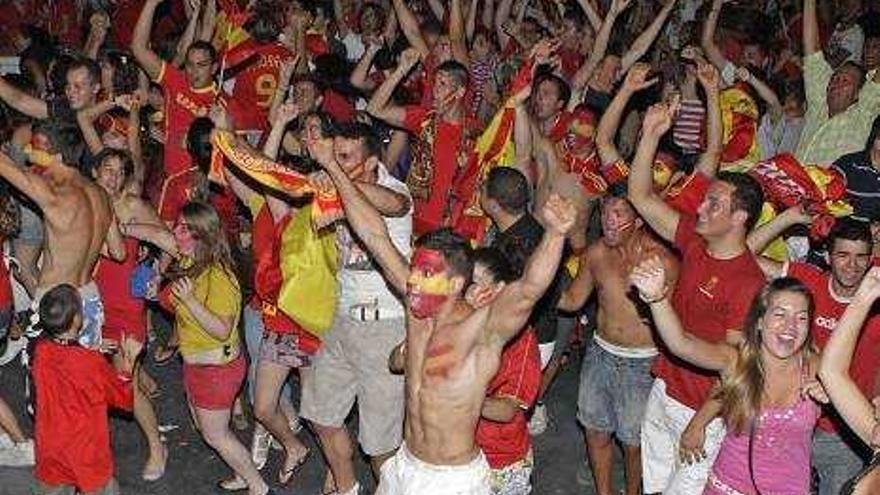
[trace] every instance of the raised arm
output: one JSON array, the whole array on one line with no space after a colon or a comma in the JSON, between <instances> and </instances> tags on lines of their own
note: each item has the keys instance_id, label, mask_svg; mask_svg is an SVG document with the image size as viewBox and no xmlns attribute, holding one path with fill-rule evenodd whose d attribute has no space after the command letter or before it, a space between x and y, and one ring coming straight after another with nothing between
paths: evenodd
<instances>
[{"instance_id":1,"label":"raised arm","mask_svg":"<svg viewBox=\"0 0 880 495\"><path fill-rule=\"evenodd\" d=\"M400 294L405 294L409 270L407 262L392 242L384 220L379 212L349 178L333 158L332 141L328 139L313 142L309 148L311 154L324 168L331 177L342 200L349 225L361 240L382 269L389 284Z\"/></svg>"},{"instance_id":2,"label":"raised arm","mask_svg":"<svg viewBox=\"0 0 880 495\"><path fill-rule=\"evenodd\" d=\"M18 89L9 83L0 75L0 98L17 111L35 119L44 119L48 118L48 106L46 102L27 93Z\"/></svg>"},{"instance_id":3,"label":"raised arm","mask_svg":"<svg viewBox=\"0 0 880 495\"><path fill-rule=\"evenodd\" d=\"M819 39L819 32L816 5L817 7L817 0L804 0L803 25L803 51L805 58L820 51L821 47Z\"/></svg>"},{"instance_id":4,"label":"raised arm","mask_svg":"<svg viewBox=\"0 0 880 495\"><path fill-rule=\"evenodd\" d=\"M349 78L349 82L356 88L367 91L372 91L375 83L368 78L373 61L381 46L374 43L368 43L362 56L353 70Z\"/></svg>"},{"instance_id":5,"label":"raised arm","mask_svg":"<svg viewBox=\"0 0 880 495\"><path fill-rule=\"evenodd\" d=\"M163 65L163 61L148 47L151 28L156 9L163 0L146 0L138 20L134 28L131 45L132 52L135 58L151 79L156 80L160 76Z\"/></svg>"},{"instance_id":6,"label":"raised arm","mask_svg":"<svg viewBox=\"0 0 880 495\"><path fill-rule=\"evenodd\" d=\"M577 72L573 78L572 83L572 89L576 92L582 91L586 86L597 67L605 56L607 48L614 25L618 17L630 4L632 0L612 0L612 3L606 16L596 36L590 56L584 64Z\"/></svg>"},{"instance_id":7,"label":"raised arm","mask_svg":"<svg viewBox=\"0 0 880 495\"><path fill-rule=\"evenodd\" d=\"M656 329L669 350L678 357L699 367L709 370L722 371L728 368L736 357L736 349L726 343L709 343L685 331L668 297L670 287L666 278L664 265L658 257L652 257L638 265L631 273L630 281L639 290L639 295L650 307Z\"/></svg>"},{"instance_id":8,"label":"raised arm","mask_svg":"<svg viewBox=\"0 0 880 495\"><path fill-rule=\"evenodd\" d=\"M401 53L399 65L379 87L373 94L368 104L366 111L371 115L390 124L398 127L403 124L405 117L405 108L390 104L391 97L393 92L396 87L406 76L418 62L420 56L418 51L413 48L408 48Z\"/></svg>"},{"instance_id":9,"label":"raised arm","mask_svg":"<svg viewBox=\"0 0 880 495\"><path fill-rule=\"evenodd\" d=\"M670 128L674 114L677 110L678 102L656 104L649 108L644 118L642 129L642 136L635 155L628 180L628 198L641 217L645 220L652 229L665 239L670 241L674 240L675 234L680 218L680 214L661 199L653 189L653 177L652 168L655 154L662 136Z\"/></svg>"},{"instance_id":10,"label":"raised arm","mask_svg":"<svg viewBox=\"0 0 880 495\"><path fill-rule=\"evenodd\" d=\"M602 19L599 15L592 1L593 0L578 0L578 4L584 12L586 16L589 23L594 31L598 31L601 27Z\"/></svg>"},{"instance_id":11,"label":"raised arm","mask_svg":"<svg viewBox=\"0 0 880 495\"><path fill-rule=\"evenodd\" d=\"M520 279L504 287L489 307L489 317L486 328L489 333L497 338L497 342L502 346L520 331L528 319L534 306L551 284L556 274L562 254L567 234L576 221L577 212L573 202L554 194L542 206L542 218L545 229L544 236L530 258Z\"/></svg>"},{"instance_id":12,"label":"raised arm","mask_svg":"<svg viewBox=\"0 0 880 495\"><path fill-rule=\"evenodd\" d=\"M655 84L658 80L657 78L647 79L651 69L650 65L642 63L636 63L628 73L622 85L603 114L599 122L596 133L596 145L603 165L613 164L621 158L615 143L615 137L617 133L627 105L633 94Z\"/></svg>"},{"instance_id":13,"label":"raised arm","mask_svg":"<svg viewBox=\"0 0 880 495\"><path fill-rule=\"evenodd\" d=\"M41 208L45 208L51 205L55 199L54 195L51 191L46 182L42 177L17 166L6 154L0 151L0 176L21 192L32 200ZM60 163L53 166L63 166Z\"/></svg>"},{"instance_id":14,"label":"raised arm","mask_svg":"<svg viewBox=\"0 0 880 495\"><path fill-rule=\"evenodd\" d=\"M415 48L423 58L427 58L430 53L430 50L421 32L418 21L414 14L408 6L405 0L392 0L394 9L400 26L411 47Z\"/></svg>"},{"instance_id":15,"label":"raised arm","mask_svg":"<svg viewBox=\"0 0 880 495\"><path fill-rule=\"evenodd\" d=\"M639 35L621 59L621 72L625 72L643 57L655 40L676 4L676 0L666 0L666 4L663 6L649 26Z\"/></svg>"},{"instance_id":16,"label":"raised arm","mask_svg":"<svg viewBox=\"0 0 880 495\"><path fill-rule=\"evenodd\" d=\"M701 44L704 53L708 60L720 70L723 70L726 65L730 62L723 54L714 39L721 10L723 6L724 0L713 0L711 8L707 16L702 29Z\"/></svg>"},{"instance_id":17,"label":"raised arm","mask_svg":"<svg viewBox=\"0 0 880 495\"><path fill-rule=\"evenodd\" d=\"M697 60L697 78L703 88L706 95L706 110L707 114L706 125L706 148L700 156L695 169L710 179L715 177L723 148L723 125L720 104L720 75L718 69L711 64L702 60Z\"/></svg>"},{"instance_id":18,"label":"raised arm","mask_svg":"<svg viewBox=\"0 0 880 495\"><path fill-rule=\"evenodd\" d=\"M805 209L803 205L796 205L787 209L768 222L760 226L754 228L747 236L747 244L750 250L754 253L761 253L767 246L791 227L798 224L807 225L811 223L812 219Z\"/></svg>"},{"instance_id":19,"label":"raised arm","mask_svg":"<svg viewBox=\"0 0 880 495\"><path fill-rule=\"evenodd\" d=\"M477 13L479 0L470 0L469 8L466 15L465 26L465 34L467 42L472 42L476 27ZM486 3L491 5L491 0L487 0Z\"/></svg>"},{"instance_id":20,"label":"raised arm","mask_svg":"<svg viewBox=\"0 0 880 495\"><path fill-rule=\"evenodd\" d=\"M755 77L746 67L739 67L736 71L736 78L747 83L751 86L762 100L767 104L770 117L773 122L777 122L783 117L783 108L777 94L772 88L759 78Z\"/></svg>"},{"instance_id":21,"label":"raised arm","mask_svg":"<svg viewBox=\"0 0 880 495\"><path fill-rule=\"evenodd\" d=\"M174 257L178 257L178 246L172 233L166 225L158 216L154 208L139 198L131 202L132 210L132 216L129 222L119 224L120 232L125 236L129 236L150 243Z\"/></svg>"},{"instance_id":22,"label":"raised arm","mask_svg":"<svg viewBox=\"0 0 880 495\"><path fill-rule=\"evenodd\" d=\"M100 48L106 39L110 24L110 20L107 14L102 11L97 11L91 15L89 22L90 26L86 41L83 48L83 53L92 60L96 60Z\"/></svg>"},{"instance_id":23,"label":"raised arm","mask_svg":"<svg viewBox=\"0 0 880 495\"><path fill-rule=\"evenodd\" d=\"M864 277L855 296L846 309L823 351L819 374L820 378L831 401L841 416L852 430L867 444L871 445L872 437L877 433L878 421L871 403L858 387L849 374L849 370L858 339L872 306L880 295L880 268L874 267Z\"/></svg>"},{"instance_id":24,"label":"raised arm","mask_svg":"<svg viewBox=\"0 0 880 495\"><path fill-rule=\"evenodd\" d=\"M185 63L187 51L192 44L196 39L199 25L199 21L202 11L201 2L190 2L194 4L190 10L191 15L183 33L179 38L171 64L176 67L180 67Z\"/></svg>"}]
</instances>

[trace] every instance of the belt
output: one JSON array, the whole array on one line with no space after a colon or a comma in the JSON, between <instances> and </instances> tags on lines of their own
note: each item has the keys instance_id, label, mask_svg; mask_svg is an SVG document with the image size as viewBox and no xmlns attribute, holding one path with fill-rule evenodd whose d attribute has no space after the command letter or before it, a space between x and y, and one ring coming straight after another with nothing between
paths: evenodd
<instances>
[{"instance_id":1,"label":"belt","mask_svg":"<svg viewBox=\"0 0 880 495\"><path fill-rule=\"evenodd\" d=\"M348 315L351 319L364 322L403 318L403 314L397 311L392 311L382 308L376 303L363 303L352 305L348 307Z\"/></svg>"}]
</instances>

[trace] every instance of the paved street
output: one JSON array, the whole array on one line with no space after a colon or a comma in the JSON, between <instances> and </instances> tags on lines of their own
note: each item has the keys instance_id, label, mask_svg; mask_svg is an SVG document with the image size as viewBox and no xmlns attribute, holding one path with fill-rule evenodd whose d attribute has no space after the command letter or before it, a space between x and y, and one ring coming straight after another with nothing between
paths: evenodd
<instances>
[{"instance_id":1,"label":"paved street","mask_svg":"<svg viewBox=\"0 0 880 495\"><path fill-rule=\"evenodd\" d=\"M201 440L189 422L183 397L180 364L175 363L162 368L148 366L161 385L161 395L157 402L160 423L178 425L177 429L167 433L167 441L171 455L168 470L164 478L154 483L141 482L139 475L145 451L145 445L135 424L127 418L115 417L112 423L117 475L123 495L170 495L174 494L205 495L222 493L215 483L230 474L225 465ZM537 467L534 479L535 495L594 494L591 487L576 484L577 472L585 458L581 431L574 420L577 392L578 361L567 366L551 390L547 402L552 420L547 432L535 439L535 455ZM313 455L287 487L278 487L283 494L320 494L325 468L321 456ZM0 388L4 397L16 411L23 411L21 395L24 376L17 361L0 369ZM27 495L32 481L31 469L0 468L0 495ZM273 452L263 473L267 480L274 480L281 460L279 453ZM364 486L374 487L366 462L359 460L359 475ZM309 433L303 433L304 439L315 449L314 441ZM249 445L250 434L250 430L238 434ZM24 420L26 429L32 428L29 420Z\"/></svg>"}]
</instances>

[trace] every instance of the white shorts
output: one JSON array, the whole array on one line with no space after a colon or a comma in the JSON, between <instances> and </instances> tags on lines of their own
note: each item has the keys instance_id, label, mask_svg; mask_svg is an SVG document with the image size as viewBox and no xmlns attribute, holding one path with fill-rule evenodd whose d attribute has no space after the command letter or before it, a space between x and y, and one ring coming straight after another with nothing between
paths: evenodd
<instances>
[{"instance_id":1,"label":"white shorts","mask_svg":"<svg viewBox=\"0 0 880 495\"><path fill-rule=\"evenodd\" d=\"M662 493L666 495L690 495L702 493L712 466L718 454L726 430L721 418L714 419L706 427L704 449L707 457L702 461L691 465L684 465L679 461L678 450L681 435L696 412L667 395L665 381L656 378L647 402L641 433L641 453L643 477L643 492L648 493Z\"/></svg>"},{"instance_id":2,"label":"white shorts","mask_svg":"<svg viewBox=\"0 0 880 495\"><path fill-rule=\"evenodd\" d=\"M379 485L375 495L490 495L490 469L484 454L480 451L479 455L469 464L457 466L445 466L429 464L418 459L409 451L403 442L395 455L382 465Z\"/></svg>"}]
</instances>

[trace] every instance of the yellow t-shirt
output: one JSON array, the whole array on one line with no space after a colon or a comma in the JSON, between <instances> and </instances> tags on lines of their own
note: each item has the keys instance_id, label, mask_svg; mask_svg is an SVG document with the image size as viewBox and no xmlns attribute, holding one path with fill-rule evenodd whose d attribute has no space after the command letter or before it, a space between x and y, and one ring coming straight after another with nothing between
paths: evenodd
<instances>
[{"instance_id":1,"label":"yellow t-shirt","mask_svg":"<svg viewBox=\"0 0 880 495\"><path fill-rule=\"evenodd\" d=\"M179 334L180 344L180 351L184 356L197 354L225 347L231 350L235 349L239 344L239 333L237 328L241 307L242 294L236 279L219 265L212 265L193 280L193 296L199 301L212 313L226 320L232 318L232 330L226 340L221 340L204 330L186 306L172 296L171 301L175 311L175 324Z\"/></svg>"}]
</instances>

